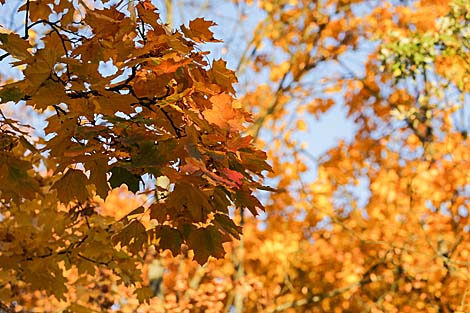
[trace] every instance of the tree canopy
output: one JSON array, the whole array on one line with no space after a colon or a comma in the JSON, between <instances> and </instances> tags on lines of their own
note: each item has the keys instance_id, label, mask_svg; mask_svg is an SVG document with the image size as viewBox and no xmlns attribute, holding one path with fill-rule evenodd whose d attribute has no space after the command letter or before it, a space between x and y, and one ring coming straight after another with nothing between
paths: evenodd
<instances>
[{"instance_id":1,"label":"tree canopy","mask_svg":"<svg viewBox=\"0 0 470 313\"><path fill-rule=\"evenodd\" d=\"M1 26L0 43L2 68L16 68L14 76L1 71L0 110L0 300L4 309L79 312L101 311L194 312L470 312L470 178L467 173L470 160L468 107L470 12L468 0L369 1L365 0L294 0L224 1L234 25L229 38L215 38L216 24L206 17L220 9L221 1L196 2L202 15L176 27L177 15L195 9L189 1L24 1L17 9L25 22L19 30ZM308 147L338 129L349 131L321 152ZM207 50L210 43L218 45L227 59L213 59ZM329 120L336 124L316 132L315 128ZM0 0L0 10L18 1ZM230 70L226 61L236 64Z\"/></svg>"}]
</instances>

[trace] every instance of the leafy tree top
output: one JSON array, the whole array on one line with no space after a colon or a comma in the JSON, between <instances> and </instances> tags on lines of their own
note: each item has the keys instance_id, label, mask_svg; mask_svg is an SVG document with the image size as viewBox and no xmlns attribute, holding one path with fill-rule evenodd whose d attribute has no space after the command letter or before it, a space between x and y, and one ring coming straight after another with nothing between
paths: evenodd
<instances>
[{"instance_id":1,"label":"leafy tree top","mask_svg":"<svg viewBox=\"0 0 470 313\"><path fill-rule=\"evenodd\" d=\"M127 11L112 5L92 10L84 1L27 1L18 9L26 19L24 33L4 32L0 34L0 49L5 51L1 58L4 65L8 63L22 71L22 78L4 83L0 88L1 107L8 102L22 103L47 117L46 137L35 141L29 134L25 120L17 121L0 114L0 202L2 249L0 286L25 285L33 290L44 290L60 299L65 291L64 271L76 271L81 275L93 275L99 267L111 268L124 284L134 284L140 280L139 272L134 270L150 245L160 251L168 249L175 255L182 250L192 250L196 261L202 264L211 256L219 258L224 255L223 242L239 237L241 230L229 216L229 207L247 208L255 215L264 208L252 193L261 186L259 182L263 171L270 170L265 153L253 147L251 137L241 134L251 117L234 98L236 77L223 60L208 61L207 52L198 50L197 43L217 42L210 28L215 23L199 18L182 27L181 31L173 31L161 23L157 10L150 1L139 1ZM134 193L142 192L147 196L148 205L136 209L117 222L97 209L97 197L106 198L110 189L119 188L123 183ZM162 178L169 180L165 188L155 182ZM110 71L103 71L104 62L111 67Z\"/></svg>"}]
</instances>

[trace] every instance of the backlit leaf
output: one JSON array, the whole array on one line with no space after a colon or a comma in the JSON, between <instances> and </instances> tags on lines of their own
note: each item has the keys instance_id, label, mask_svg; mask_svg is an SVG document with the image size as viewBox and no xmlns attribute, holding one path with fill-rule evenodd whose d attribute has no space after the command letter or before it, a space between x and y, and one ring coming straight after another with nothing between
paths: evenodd
<instances>
[{"instance_id":1,"label":"backlit leaf","mask_svg":"<svg viewBox=\"0 0 470 313\"><path fill-rule=\"evenodd\" d=\"M57 190L58 195L60 202L67 203L75 199L80 202L84 202L88 199L89 195L88 191L86 187L89 183L88 179L82 171L74 169L68 169L66 173L57 181L53 184L51 188ZM73 192L70 191L73 190Z\"/></svg>"},{"instance_id":2,"label":"backlit leaf","mask_svg":"<svg viewBox=\"0 0 470 313\"><path fill-rule=\"evenodd\" d=\"M196 18L189 23L189 29L183 25L181 28L183 32L188 38L192 39L197 42L219 42L220 40L215 39L213 36L213 32L209 30L209 28L216 25L214 22L205 20L202 18Z\"/></svg>"}]
</instances>

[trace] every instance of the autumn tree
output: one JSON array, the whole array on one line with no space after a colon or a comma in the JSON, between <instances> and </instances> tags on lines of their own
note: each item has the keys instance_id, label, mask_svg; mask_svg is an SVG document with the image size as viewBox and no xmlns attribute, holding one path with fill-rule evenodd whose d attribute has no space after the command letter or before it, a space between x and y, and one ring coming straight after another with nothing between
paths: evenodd
<instances>
[{"instance_id":1,"label":"autumn tree","mask_svg":"<svg viewBox=\"0 0 470 313\"><path fill-rule=\"evenodd\" d=\"M287 1L234 2L242 21L245 13L255 7L262 19L241 47L245 48L238 61L240 101L254 112L254 123L248 130L267 151L274 168L269 181L277 191L266 197L266 217L261 220L244 216L243 247L235 244L232 255L201 268L183 259L165 258L163 264L172 270L164 275L163 307L168 311L178 311L183 307L195 311L277 312L466 312L470 310L470 262L470 231L468 201L468 106L468 3L464 1ZM320 155L308 147L323 134L305 133L339 106L346 116L337 118L336 123L353 122L348 136ZM226 51L231 54L236 48L227 41Z\"/></svg>"},{"instance_id":2,"label":"autumn tree","mask_svg":"<svg viewBox=\"0 0 470 313\"><path fill-rule=\"evenodd\" d=\"M18 310L46 309L47 305L56 306L59 299L70 312L109 309L115 302L109 295L120 293L113 286L130 286L140 302L153 295L141 276L142 266L150 249L155 254L169 250L174 256L184 252L203 265L209 257L222 258L225 253L222 243L239 237L241 230L230 217L229 208L248 209L254 214L263 207L252 192L262 186L259 181L263 171L270 171L263 152L252 147L252 137L241 134L251 117L234 98L236 77L222 59L209 62L206 52L197 49L200 43L217 42L209 28L215 24L202 18L195 19L178 31L171 30L161 22L157 9L150 1L138 1L129 6L104 0L101 4L82 1L26 0L17 10L25 19L20 33L3 28L0 37L3 65L21 70L18 75L4 79L0 92L0 172L1 256L0 300ZM107 211L103 203L119 188L129 190L126 201L139 205L123 213L119 206ZM42 137L34 134L37 125L25 118L15 118L5 111L16 106L32 112L47 123ZM0 1L4 7L16 1Z\"/></svg>"},{"instance_id":3,"label":"autumn tree","mask_svg":"<svg viewBox=\"0 0 470 313\"><path fill-rule=\"evenodd\" d=\"M367 1L287 1L274 4L263 0L260 5L266 10L267 16L255 33L253 46L269 43L284 59L266 52L268 48L257 48L251 64L256 71L270 66L270 81L245 95L244 99L260 112L255 118L254 133L271 132L273 140L267 153L273 161L273 177L279 181L277 188L286 192L273 193L267 207L267 217L262 232L254 225L245 230L253 240L245 243L245 273L253 281L245 300L245 310L307 312L441 312L468 311L469 260L468 179L466 172L468 157L467 123L458 117L465 112L468 49L465 38L468 27L468 4L464 1L442 1L378 2L376 6ZM344 106L348 118L354 122L354 137L337 145L319 157L312 156L298 133L335 105ZM325 74L322 67L328 65L329 71ZM314 180L311 168L316 168Z\"/></svg>"},{"instance_id":4,"label":"autumn tree","mask_svg":"<svg viewBox=\"0 0 470 313\"><path fill-rule=\"evenodd\" d=\"M25 2L26 26L19 34L2 35L3 60L23 70L23 76L6 82L0 94L6 105L27 105L48 119L47 137L34 138L24 119L3 116L5 168L1 183L2 201L2 302L48 310L61 308L77 311L117 309L125 311L162 312L464 312L470 311L470 260L468 102L468 48L470 6L463 0L366 1L356 0L203 1L199 7L206 18L226 4L234 26L219 45L237 73L227 70L224 61L210 61L195 45L217 41L209 28L212 23L199 18L174 31L178 16L196 8L192 1L164 1L160 17L150 1L115 1L93 11L90 3ZM237 210L228 215L227 207L248 207L253 214L261 204L253 196L262 170L268 170L263 153L253 148L251 142L266 150L273 170L266 181L275 192L255 194L266 206L266 215L256 218ZM329 134L311 130L324 121L334 122L327 132L344 129L350 133L321 152L311 147ZM243 225L243 240L222 242L239 234ZM148 305L138 303L154 294Z\"/></svg>"}]
</instances>

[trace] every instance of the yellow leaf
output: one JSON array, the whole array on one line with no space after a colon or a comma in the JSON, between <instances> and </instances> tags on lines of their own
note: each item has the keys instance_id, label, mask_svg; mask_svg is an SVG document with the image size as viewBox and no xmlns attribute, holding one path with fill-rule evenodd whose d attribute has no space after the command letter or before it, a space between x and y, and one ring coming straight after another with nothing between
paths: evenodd
<instances>
[{"instance_id":1,"label":"yellow leaf","mask_svg":"<svg viewBox=\"0 0 470 313\"><path fill-rule=\"evenodd\" d=\"M303 131L307 130L307 125L305 121L303 120L298 120L296 124L296 126L298 130Z\"/></svg>"}]
</instances>

